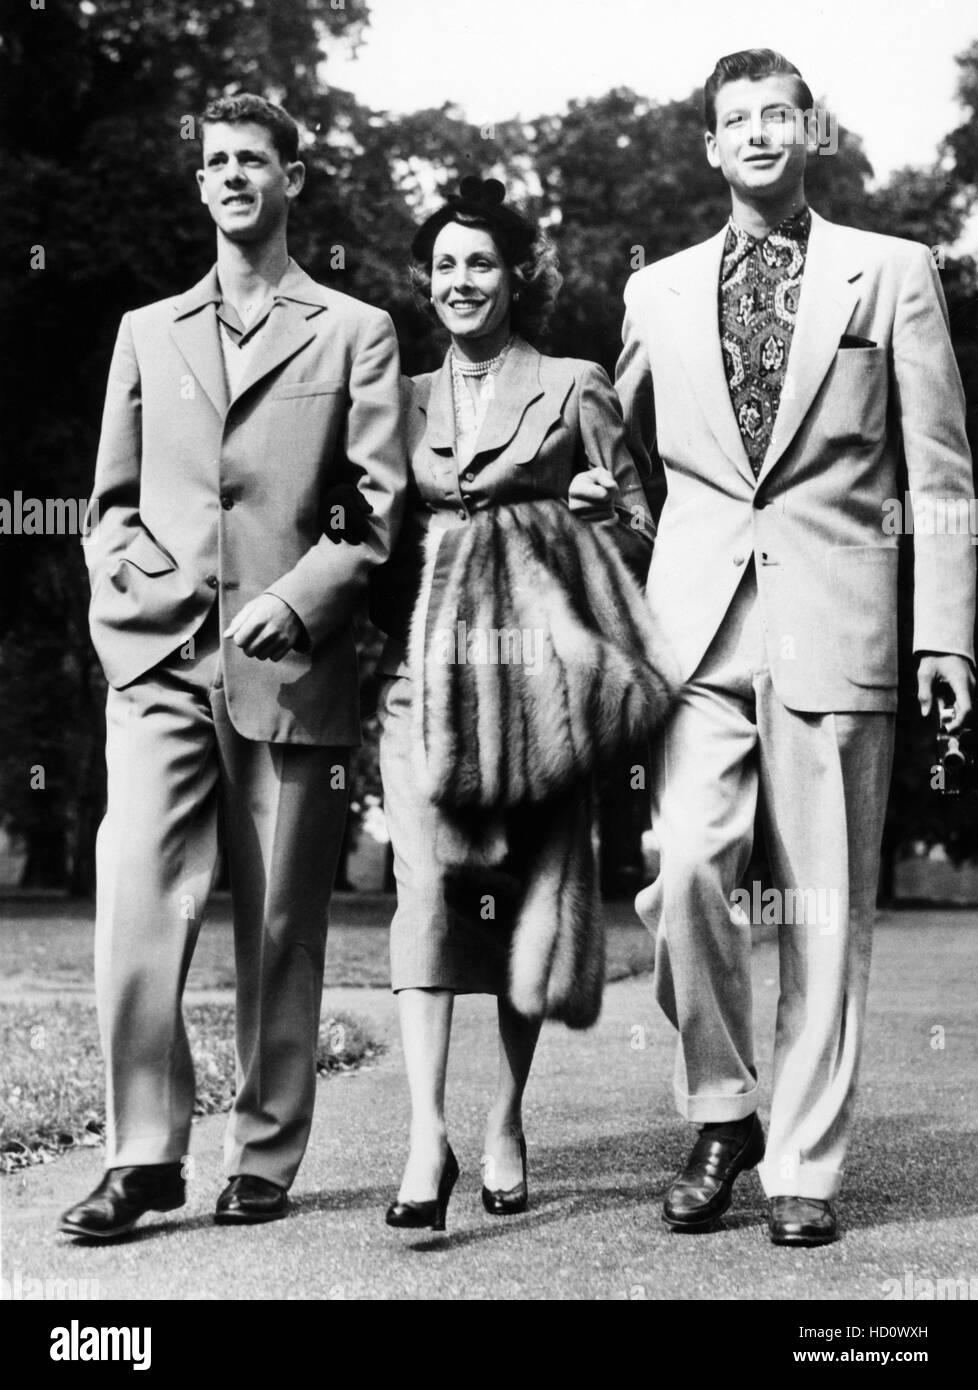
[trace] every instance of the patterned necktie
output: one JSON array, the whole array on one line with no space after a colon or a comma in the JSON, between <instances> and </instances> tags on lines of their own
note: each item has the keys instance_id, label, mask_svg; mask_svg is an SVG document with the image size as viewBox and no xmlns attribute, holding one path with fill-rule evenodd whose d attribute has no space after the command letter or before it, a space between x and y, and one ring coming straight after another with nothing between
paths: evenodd
<instances>
[{"instance_id":1,"label":"patterned necktie","mask_svg":"<svg viewBox=\"0 0 978 1390\"><path fill-rule=\"evenodd\" d=\"M754 475L758 476L769 446L780 401L795 324L811 225L811 212L806 208L778 225L765 238L757 240L730 220L724 245L719 291L719 319L724 366L735 416Z\"/></svg>"}]
</instances>

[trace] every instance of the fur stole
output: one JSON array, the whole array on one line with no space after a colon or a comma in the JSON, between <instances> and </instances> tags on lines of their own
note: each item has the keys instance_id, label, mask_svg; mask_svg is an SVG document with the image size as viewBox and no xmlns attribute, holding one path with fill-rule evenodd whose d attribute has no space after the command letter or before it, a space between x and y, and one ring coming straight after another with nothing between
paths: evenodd
<instances>
[{"instance_id":1,"label":"fur stole","mask_svg":"<svg viewBox=\"0 0 978 1390\"><path fill-rule=\"evenodd\" d=\"M438 854L453 871L471 875L517 861L520 882L510 959L510 999L528 1017L556 1017L575 1027L591 1026L600 1012L604 952L592 842L594 774L609 760L653 732L665 716L675 684L642 594L606 535L553 498L480 511L468 525L429 532L420 595L412 625L409 653L421 783L441 814ZM521 844L511 843L518 822ZM531 809L531 835L523 833Z\"/></svg>"}]
</instances>

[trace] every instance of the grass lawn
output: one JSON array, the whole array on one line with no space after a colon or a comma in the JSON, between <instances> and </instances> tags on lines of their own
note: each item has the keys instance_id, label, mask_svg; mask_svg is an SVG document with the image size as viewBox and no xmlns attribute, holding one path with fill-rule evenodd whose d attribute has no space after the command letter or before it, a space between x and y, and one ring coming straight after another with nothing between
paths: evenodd
<instances>
[{"instance_id":1,"label":"grass lawn","mask_svg":"<svg viewBox=\"0 0 978 1390\"><path fill-rule=\"evenodd\" d=\"M0 898L0 1172L49 1159L70 1146L102 1142L104 1087L92 990L93 906L61 899ZM359 1066L380 1051L362 1021L351 1015L329 1015L330 986L389 988L388 929L394 898L378 894L341 894L334 899L327 953L326 984L318 1064L322 1073ZM185 1008L197 1079L197 1114L227 1110L234 1095L233 1008L231 1002L195 1002L193 991L230 990L235 982L230 901L218 897L199 938L187 986L192 995ZM653 943L627 903L605 903L609 981L651 969Z\"/></svg>"},{"instance_id":2,"label":"grass lawn","mask_svg":"<svg viewBox=\"0 0 978 1390\"><path fill-rule=\"evenodd\" d=\"M89 902L8 898L0 900L0 975L7 997L42 982L45 990L88 990L92 987L93 909ZM326 958L326 986L389 988L388 929L394 906L394 897L378 894L338 894L334 897ZM188 980L188 990L233 988L234 966L230 900L222 896L214 901L199 938ZM604 903L608 962L607 977L610 981L651 970L653 957L653 941L636 917L630 901Z\"/></svg>"},{"instance_id":3,"label":"grass lawn","mask_svg":"<svg viewBox=\"0 0 978 1390\"><path fill-rule=\"evenodd\" d=\"M104 1077L93 1002L89 999L58 999L4 1004L0 1009L0 1172L46 1160L72 1146L102 1143L104 1104ZM204 1003L187 1006L185 1012L197 1083L196 1115L227 1111L234 1096L234 1010L231 1004ZM320 1074L353 1069L378 1054L379 1049L360 1021L347 1013L326 1016L321 1023L317 1064Z\"/></svg>"}]
</instances>

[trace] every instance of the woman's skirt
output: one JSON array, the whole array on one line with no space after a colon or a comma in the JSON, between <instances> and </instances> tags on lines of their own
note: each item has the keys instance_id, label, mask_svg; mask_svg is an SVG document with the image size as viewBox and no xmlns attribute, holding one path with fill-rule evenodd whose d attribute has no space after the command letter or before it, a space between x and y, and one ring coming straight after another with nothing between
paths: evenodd
<instances>
[{"instance_id":1,"label":"woman's skirt","mask_svg":"<svg viewBox=\"0 0 978 1390\"><path fill-rule=\"evenodd\" d=\"M413 748L412 681L404 675L386 678L379 691L378 710L381 729L379 753L386 819L392 847L398 904L390 927L391 989L424 988L499 995L505 991L512 916L507 912L498 874L476 872L462 878L447 872L437 856L440 821L438 811L420 791L416 756Z\"/></svg>"}]
</instances>

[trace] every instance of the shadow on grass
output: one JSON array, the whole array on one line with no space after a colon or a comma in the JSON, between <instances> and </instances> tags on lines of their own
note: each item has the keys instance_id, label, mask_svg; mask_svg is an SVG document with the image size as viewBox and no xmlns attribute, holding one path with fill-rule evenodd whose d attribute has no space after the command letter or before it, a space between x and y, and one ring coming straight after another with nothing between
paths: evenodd
<instances>
[{"instance_id":1,"label":"shadow on grass","mask_svg":"<svg viewBox=\"0 0 978 1390\"><path fill-rule=\"evenodd\" d=\"M912 1114L858 1119L840 1200L843 1224L851 1230L918 1221L934 1222L978 1215L978 1130L950 1130L938 1127L946 1122L945 1116Z\"/></svg>"}]
</instances>

